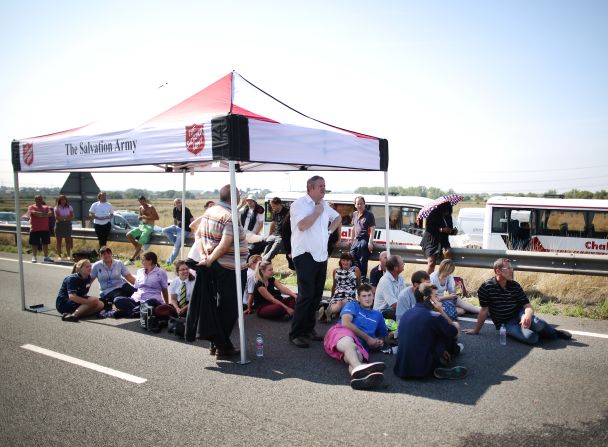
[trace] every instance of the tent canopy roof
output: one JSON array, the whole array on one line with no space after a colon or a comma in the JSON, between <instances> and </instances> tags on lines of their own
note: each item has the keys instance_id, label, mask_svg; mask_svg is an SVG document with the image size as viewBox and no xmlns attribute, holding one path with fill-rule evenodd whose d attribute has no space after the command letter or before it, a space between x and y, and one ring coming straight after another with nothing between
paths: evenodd
<instances>
[{"instance_id":1,"label":"tent canopy roof","mask_svg":"<svg viewBox=\"0 0 608 447\"><path fill-rule=\"evenodd\" d=\"M14 141L12 146L14 171L29 172L54 171L125 172L228 171L228 161L235 160L238 171L331 170L388 170L388 142L382 139L350 131L315 120L289 107L252 84L237 73L232 72L192 96L163 112L134 125L98 122L51 134Z\"/></svg>"}]
</instances>

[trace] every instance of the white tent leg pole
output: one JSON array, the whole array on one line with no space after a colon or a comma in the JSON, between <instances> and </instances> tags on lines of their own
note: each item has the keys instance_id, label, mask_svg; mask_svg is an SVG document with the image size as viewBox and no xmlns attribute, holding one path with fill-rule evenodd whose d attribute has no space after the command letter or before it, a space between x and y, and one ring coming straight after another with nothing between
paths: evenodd
<instances>
[{"instance_id":1,"label":"white tent leg pole","mask_svg":"<svg viewBox=\"0 0 608 447\"><path fill-rule=\"evenodd\" d=\"M181 219L182 224L181 227L181 235L180 254L179 259L184 259L185 232L186 232L185 228L186 224L185 219L185 209L186 177L187 171L185 168L183 171L182 200Z\"/></svg>"},{"instance_id":2,"label":"white tent leg pole","mask_svg":"<svg viewBox=\"0 0 608 447\"><path fill-rule=\"evenodd\" d=\"M387 256L391 256L390 249L390 224L389 205L389 201L388 194L389 196L388 183L388 172L384 170L384 183L385 205L385 216L386 238L386 246Z\"/></svg>"},{"instance_id":3,"label":"white tent leg pole","mask_svg":"<svg viewBox=\"0 0 608 447\"><path fill-rule=\"evenodd\" d=\"M238 204L237 198L235 166L235 161L229 161L231 204L233 232L234 238L235 268L235 273L238 303L237 304L240 341L240 352L241 358L240 363L244 364L248 363L246 356L246 343L244 322L243 301L243 294L241 278L240 243L238 212L237 210Z\"/></svg>"},{"instance_id":4,"label":"white tent leg pole","mask_svg":"<svg viewBox=\"0 0 608 447\"><path fill-rule=\"evenodd\" d=\"M18 253L19 275L22 310L26 310L24 278L23 257L22 235L21 230L21 219L20 204L19 189L18 172L14 171L14 184L15 204L16 226L16 240Z\"/></svg>"}]
</instances>

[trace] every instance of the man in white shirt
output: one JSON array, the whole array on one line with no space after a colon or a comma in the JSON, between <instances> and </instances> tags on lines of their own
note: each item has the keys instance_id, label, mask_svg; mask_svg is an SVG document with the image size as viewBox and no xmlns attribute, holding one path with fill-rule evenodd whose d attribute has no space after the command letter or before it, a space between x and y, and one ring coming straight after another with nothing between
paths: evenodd
<instances>
[{"instance_id":1,"label":"man in white shirt","mask_svg":"<svg viewBox=\"0 0 608 447\"><path fill-rule=\"evenodd\" d=\"M298 347L307 348L310 340L320 341L323 339L314 332L316 320L315 316L320 304L326 279L328 254L327 249L329 234L333 232L341 223L340 215L323 200L325 193L325 180L319 176L313 176L307 182L307 194L294 202L290 207L290 211L292 235L291 239L292 257L296 269L298 286L298 296L289 336L291 342Z\"/></svg>"},{"instance_id":2,"label":"man in white shirt","mask_svg":"<svg viewBox=\"0 0 608 447\"><path fill-rule=\"evenodd\" d=\"M399 294L407 287L401 274L404 270L404 263L402 257L398 255L392 255L387 259L386 266L386 272L380 280L376 289L375 299L373 309L381 312L385 318L391 319L395 319L396 310Z\"/></svg>"},{"instance_id":3,"label":"man in white shirt","mask_svg":"<svg viewBox=\"0 0 608 447\"><path fill-rule=\"evenodd\" d=\"M111 222L113 214L113 207L107 200L106 192L102 191L98 193L98 201L92 204L89 211L89 215L93 218L94 227L99 243L100 248L107 245L107 239L112 227Z\"/></svg>"}]
</instances>

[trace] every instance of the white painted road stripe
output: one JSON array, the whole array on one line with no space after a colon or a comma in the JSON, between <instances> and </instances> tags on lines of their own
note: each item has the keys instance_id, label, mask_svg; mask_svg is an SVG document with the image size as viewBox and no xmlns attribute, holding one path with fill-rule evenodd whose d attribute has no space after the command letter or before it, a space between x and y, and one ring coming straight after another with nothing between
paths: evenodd
<instances>
[{"instance_id":1,"label":"white painted road stripe","mask_svg":"<svg viewBox=\"0 0 608 447\"><path fill-rule=\"evenodd\" d=\"M135 376L116 370L99 365L73 357L52 351L30 344L20 346L25 349L64 361L70 363L90 369L131 382L139 384L145 383L147 379L142 378Z\"/></svg>"},{"instance_id":2,"label":"white painted road stripe","mask_svg":"<svg viewBox=\"0 0 608 447\"><path fill-rule=\"evenodd\" d=\"M73 264L48 263L42 262L42 258L40 256L37 263L32 263L29 255L25 256L24 254L23 261L24 264L39 265L54 267L56 268L71 269L73 268ZM9 261L13 262L18 263L18 259L6 258L0 257L0 260L5 261Z\"/></svg>"},{"instance_id":3,"label":"white painted road stripe","mask_svg":"<svg viewBox=\"0 0 608 447\"><path fill-rule=\"evenodd\" d=\"M608 334L604 334L596 333L581 331L566 329L560 327L560 329L565 330L569 332L573 335L587 336L592 337L599 338L608 339ZM459 317L459 321L460 320L471 322L476 322L478 319L467 317ZM487 319L484 324L493 324L493 322L489 319Z\"/></svg>"}]
</instances>

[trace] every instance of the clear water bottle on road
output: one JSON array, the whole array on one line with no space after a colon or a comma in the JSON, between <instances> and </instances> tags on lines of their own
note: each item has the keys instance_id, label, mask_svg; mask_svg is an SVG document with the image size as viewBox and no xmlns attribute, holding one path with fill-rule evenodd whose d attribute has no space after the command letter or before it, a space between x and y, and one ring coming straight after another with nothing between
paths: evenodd
<instances>
[{"instance_id":1,"label":"clear water bottle on road","mask_svg":"<svg viewBox=\"0 0 608 447\"><path fill-rule=\"evenodd\" d=\"M503 346L506 346L507 342L507 333L506 328L504 324L502 324L499 331L500 340L500 344Z\"/></svg>"},{"instance_id":2,"label":"clear water bottle on road","mask_svg":"<svg viewBox=\"0 0 608 447\"><path fill-rule=\"evenodd\" d=\"M264 356L264 341L262 336L259 332L256 337L256 343L255 341L256 347L256 357L260 358Z\"/></svg>"}]
</instances>

